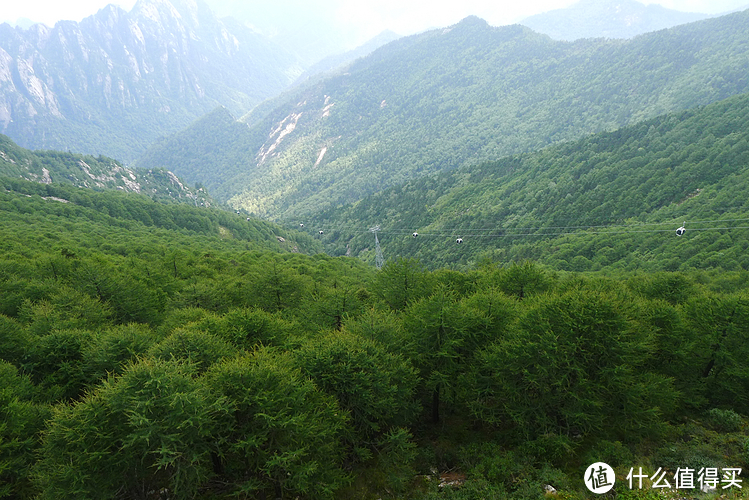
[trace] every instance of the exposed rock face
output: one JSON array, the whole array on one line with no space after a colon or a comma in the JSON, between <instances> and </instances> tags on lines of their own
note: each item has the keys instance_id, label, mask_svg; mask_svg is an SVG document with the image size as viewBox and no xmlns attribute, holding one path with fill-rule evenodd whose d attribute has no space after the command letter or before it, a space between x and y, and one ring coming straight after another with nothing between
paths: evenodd
<instances>
[{"instance_id":1,"label":"exposed rock face","mask_svg":"<svg viewBox=\"0 0 749 500\"><path fill-rule=\"evenodd\" d=\"M103 156L96 157L62 152L37 152L27 150L16 145L7 137L0 133L0 176L47 184L69 185L97 190L115 190L138 193L157 199L168 199L198 206L210 207L213 203L212 199L202 187L189 187L173 173L164 169L154 169L150 170L126 167L117 161ZM48 199L58 199L52 196Z\"/></svg>"},{"instance_id":2,"label":"exposed rock face","mask_svg":"<svg viewBox=\"0 0 749 500\"><path fill-rule=\"evenodd\" d=\"M26 30L0 24L0 132L8 135L25 148L70 149L86 153L102 153L130 161L157 138L179 130L198 117L222 104L237 115L282 90L299 74L296 58L246 27L229 19L219 21L201 0L139 0L129 13L112 4L80 22L61 21L53 29L39 23Z\"/></svg>"}]
</instances>

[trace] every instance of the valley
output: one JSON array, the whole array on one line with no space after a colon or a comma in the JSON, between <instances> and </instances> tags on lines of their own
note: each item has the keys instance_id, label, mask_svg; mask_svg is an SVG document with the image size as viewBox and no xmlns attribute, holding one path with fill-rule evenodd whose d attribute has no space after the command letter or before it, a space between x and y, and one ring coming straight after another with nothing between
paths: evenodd
<instances>
[{"instance_id":1,"label":"valley","mask_svg":"<svg viewBox=\"0 0 749 500\"><path fill-rule=\"evenodd\" d=\"M355 62L342 73L275 98L235 123L218 111L204 117L183 132L152 147L137 163L145 168L164 167L191 181L204 183L215 196L238 208L277 220L290 220L353 202L388 187L428 174L498 159L506 155L530 152L597 132L609 131L662 114L706 104L748 91L746 26L749 13L740 12L622 41L604 40L556 42L520 26L493 28L478 18L468 18L448 30L435 30L396 41ZM327 148L323 161L316 163L322 149Z\"/></svg>"},{"instance_id":2,"label":"valley","mask_svg":"<svg viewBox=\"0 0 749 500\"><path fill-rule=\"evenodd\" d=\"M623 500L745 498L749 453L749 9L679 25L683 13L632 2L582 2L544 16L553 26L570 14L595 33L606 33L634 12L648 25L675 21L667 28L626 37L559 40L521 25L491 26L479 17L401 37L388 32L359 48L313 64L315 57L340 43L334 22L306 3L274 37L248 25L253 13L266 32L278 24L274 5L242 6L243 21L215 15L202 0L139 0L129 13L112 5L81 21L0 29L0 200L0 498L19 500L93 499L472 500L589 499L599 482L612 489L604 496ZM279 43L305 15L332 29L318 34L309 24ZM234 0L213 0L210 5L230 9Z\"/></svg>"}]
</instances>

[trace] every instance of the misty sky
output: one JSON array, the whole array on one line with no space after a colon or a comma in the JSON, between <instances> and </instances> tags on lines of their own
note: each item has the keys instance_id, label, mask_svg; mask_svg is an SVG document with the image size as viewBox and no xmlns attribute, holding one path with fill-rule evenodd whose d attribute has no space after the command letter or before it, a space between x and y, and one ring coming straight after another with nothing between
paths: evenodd
<instances>
[{"instance_id":1,"label":"misty sky","mask_svg":"<svg viewBox=\"0 0 749 500\"><path fill-rule=\"evenodd\" d=\"M220 15L227 15L232 7L239 4L246 11L252 9L282 11L287 15L310 19L310 12L314 11L315 17L332 24L342 24L361 33L363 38L372 37L386 28L402 35L407 35L431 28L452 25L468 15L476 15L496 26L514 23L530 15L571 5L578 0L526 0L522 1L492 0L323 0L278 0L271 2L264 0L206 0ZM26 18L52 26L56 21L64 19L78 21L94 13L108 3L116 3L129 12L136 0L120 0L112 2L105 0L73 0L62 2L58 0L7 0L0 8L0 21L15 21L20 18ZM714 14L724 12L748 5L749 0L659 0L654 2L643 0L642 4L657 3L676 10Z\"/></svg>"}]
</instances>

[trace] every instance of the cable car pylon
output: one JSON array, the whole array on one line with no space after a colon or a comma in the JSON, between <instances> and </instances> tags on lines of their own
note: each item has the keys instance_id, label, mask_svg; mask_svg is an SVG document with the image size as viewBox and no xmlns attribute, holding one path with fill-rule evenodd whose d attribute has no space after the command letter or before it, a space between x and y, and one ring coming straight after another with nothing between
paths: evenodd
<instances>
[{"instance_id":1,"label":"cable car pylon","mask_svg":"<svg viewBox=\"0 0 749 500\"><path fill-rule=\"evenodd\" d=\"M375 264L378 270L382 268L384 264L384 259L377 235L377 233L380 229L379 225L376 226L370 229L370 232L373 232L375 236L376 251Z\"/></svg>"}]
</instances>

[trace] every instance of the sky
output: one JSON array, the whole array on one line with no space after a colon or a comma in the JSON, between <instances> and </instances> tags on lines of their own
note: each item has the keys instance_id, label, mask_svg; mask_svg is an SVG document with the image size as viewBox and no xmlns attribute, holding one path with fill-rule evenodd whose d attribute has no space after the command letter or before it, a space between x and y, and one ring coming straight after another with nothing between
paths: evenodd
<instances>
[{"instance_id":1,"label":"sky","mask_svg":"<svg viewBox=\"0 0 749 500\"><path fill-rule=\"evenodd\" d=\"M511 24L531 15L572 5L577 0L352 0L307 0L304 5L316 8L339 21L373 35L388 29L402 35L408 35L431 28L452 25L468 15L477 15L495 26ZM96 12L109 3L113 3L128 11L133 7L135 0L64 0L3 0L0 10L0 21L14 22L20 18L25 18L52 26L59 20L71 20L78 21ZM643 4L656 3L676 10L717 14L748 5L749 0L640 0ZM240 0L246 9L254 3L276 6L279 10L288 9L290 13L299 12L293 7L298 0L278 0L269 3L265 0ZM227 0L206 0L209 5L222 3L227 4Z\"/></svg>"}]
</instances>

